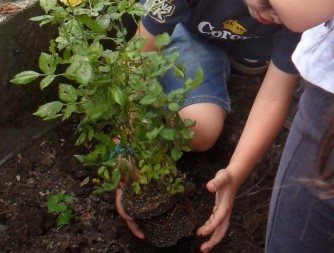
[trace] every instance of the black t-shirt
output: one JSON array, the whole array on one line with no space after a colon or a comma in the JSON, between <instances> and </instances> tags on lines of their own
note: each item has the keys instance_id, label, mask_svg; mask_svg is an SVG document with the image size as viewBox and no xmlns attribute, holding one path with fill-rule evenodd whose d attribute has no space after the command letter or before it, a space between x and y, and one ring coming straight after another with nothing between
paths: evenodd
<instances>
[{"instance_id":1,"label":"black t-shirt","mask_svg":"<svg viewBox=\"0 0 334 253\"><path fill-rule=\"evenodd\" d=\"M275 24L265 25L260 23L251 16L247 7L242 0L147 0L146 5L149 6L149 12L142 20L144 26L151 34L156 35L165 32L172 34L175 27L180 22L193 32L201 35L215 43L228 44L239 43L248 40L256 40L268 36L274 37L272 56L272 60L276 67L285 72L290 73L297 73L291 58L292 53L300 39L300 34L289 31L284 26ZM143 4L146 0L141 0ZM261 50L261 44L258 49Z\"/></svg>"}]
</instances>

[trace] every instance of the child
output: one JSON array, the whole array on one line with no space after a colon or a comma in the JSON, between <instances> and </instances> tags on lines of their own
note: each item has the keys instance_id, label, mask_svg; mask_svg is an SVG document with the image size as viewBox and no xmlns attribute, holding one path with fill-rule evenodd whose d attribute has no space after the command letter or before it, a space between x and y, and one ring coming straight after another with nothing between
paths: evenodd
<instances>
[{"instance_id":1,"label":"child","mask_svg":"<svg viewBox=\"0 0 334 253\"><path fill-rule=\"evenodd\" d=\"M268 135L267 139L268 145L279 130L285 117L291 95L295 87L297 72L291 60L291 55L300 38L300 34L291 32L281 25L274 23L279 21L275 15L267 10L256 12L252 6L247 6L243 0L222 0L218 1L200 0L157 0L140 23L137 34L148 39L143 50L155 50L154 41L154 36L160 33L167 32L172 35L172 42L166 49L167 53L177 49L180 56L178 60L186 67L186 78L193 78L196 68L201 67L204 72L204 81L200 86L189 93L179 113L182 119L190 118L197 123L193 128L194 138L191 143L193 151L206 151L212 147L221 133L225 119L231 108L227 87L228 80L232 63L240 69L253 73L257 73L269 65L258 96L264 98L256 113L255 120L262 122L262 115L271 114L272 118L268 120L266 127L250 129L254 137L263 138ZM161 81L166 93L181 86L182 82L171 73L167 73ZM131 218L126 215L118 201L117 203L118 211L128 224L133 233L139 237L144 238L143 234L135 225ZM119 201L121 190L117 189L117 198ZM272 130L266 134L268 128ZM258 152L263 154L264 149Z\"/></svg>"},{"instance_id":2,"label":"child","mask_svg":"<svg viewBox=\"0 0 334 253\"><path fill-rule=\"evenodd\" d=\"M305 32L292 58L301 75L309 84L300 102L299 111L294 121L276 179L270 208L269 221L267 232L267 252L316 252L329 253L334 251L334 200L333 195L334 152L333 148L334 142L333 130L334 108L334 2L323 0L315 2L310 0L300 3L296 0L292 1L272 0L271 3L287 26L296 31L303 31L313 26L317 26ZM295 10L291 12L291 4ZM320 170L316 171L317 166Z\"/></svg>"},{"instance_id":3,"label":"child","mask_svg":"<svg viewBox=\"0 0 334 253\"><path fill-rule=\"evenodd\" d=\"M221 133L227 113L231 110L230 100L227 89L227 83L230 73L230 59L239 68L253 73L266 66L271 59L270 69L275 71L269 71L266 80L273 86L285 85L285 83L295 83L295 77L296 71L291 61L291 54L300 38L299 34L290 32L283 27L272 22L274 17L265 13L256 16L257 21L251 16L252 10L246 6L242 0L222 0L218 1L196 0L178 0L170 1L163 0L155 2L148 15L143 18L138 30L139 35L148 39L144 50L155 50L154 41L154 35L166 32L172 34L172 42L165 51L177 50L180 56L179 60L186 68L186 77L194 77L195 70L200 66L204 72L204 81L198 88L190 92L180 111L181 118L190 118L196 122L192 144L193 151L206 151L212 147ZM173 73L167 73L161 81L166 93L183 85L182 81L174 76Z\"/></svg>"},{"instance_id":4,"label":"child","mask_svg":"<svg viewBox=\"0 0 334 253\"><path fill-rule=\"evenodd\" d=\"M295 31L301 32L314 26L319 25L305 32L293 56L293 60L302 76L309 83L301 98L299 109L292 125L279 168L274 187L270 208L266 245L266 252L273 253L283 252L324 253L333 252L334 248L334 186L333 182L334 174L334 119L334 29L334 2L325 0L314 1L308 0L301 1L295 0L270 0L272 7L263 1L261 7L270 10L289 28ZM257 124L266 124L266 122L256 122L256 112L260 103L258 98L253 107L244 131L229 165L225 170L220 170L214 179L207 183L208 190L216 193L216 203L211 217L198 231L199 236L212 234L211 238L201 246L202 252L209 252L224 236L227 229L233 203L238 188L253 168L254 164L261 156L261 152L256 152L269 144L268 139L254 139L253 132ZM251 5L257 0L245 0ZM272 118L271 114L263 117Z\"/></svg>"}]
</instances>

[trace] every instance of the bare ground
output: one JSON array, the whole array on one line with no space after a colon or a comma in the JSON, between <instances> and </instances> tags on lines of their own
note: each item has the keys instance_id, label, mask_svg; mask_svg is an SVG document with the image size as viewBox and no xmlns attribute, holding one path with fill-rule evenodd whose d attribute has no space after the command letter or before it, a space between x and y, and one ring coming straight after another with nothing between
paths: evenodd
<instances>
[{"instance_id":1,"label":"bare ground","mask_svg":"<svg viewBox=\"0 0 334 253\"><path fill-rule=\"evenodd\" d=\"M205 239L194 236L182 239L173 247L162 249L152 247L146 241L142 241L134 237L120 218L115 208L113 192L99 196L92 194L92 185L79 186L83 179L89 175L94 177L94 171L85 168L74 159L73 155L84 151L74 146L74 139L75 123L67 122L49 132L38 139L30 146L20 152L0 167L0 253L11 253L67 252L76 253L97 252L120 253L172 253L198 252L198 247ZM263 252L268 209L273 181L288 130L284 128L270 149L259 163L250 177L240 190L235 205L228 232L225 238L212 252L217 253L256 253ZM234 74L229 86L232 101L234 108L227 120L224 131L214 148L208 152L202 153L189 153L184 155L179 164L181 170L187 174L188 180L194 183L190 198L195 209L199 225L203 224L210 214L213 206L214 196L208 193L205 188L205 183L215 175L216 171L227 165L242 130L249 110L261 81L261 77L247 77ZM46 203L48 195L63 191L75 198L71 206L74 216L69 225L59 227L55 225L55 215L47 213ZM7 136L14 140L16 136Z\"/></svg>"}]
</instances>

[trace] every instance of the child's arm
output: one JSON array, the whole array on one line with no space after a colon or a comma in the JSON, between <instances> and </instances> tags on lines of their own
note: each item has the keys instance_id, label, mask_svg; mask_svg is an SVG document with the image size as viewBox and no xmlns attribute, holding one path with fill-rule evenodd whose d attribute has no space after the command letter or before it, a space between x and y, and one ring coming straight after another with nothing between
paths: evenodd
<instances>
[{"instance_id":1,"label":"child's arm","mask_svg":"<svg viewBox=\"0 0 334 253\"><path fill-rule=\"evenodd\" d=\"M316 26L329 20L334 17L334 0L316 0L318 1L310 0L302 0L304 1L296 0L270 0L270 3L277 14L285 25L290 29L298 32L302 32L312 27Z\"/></svg>"},{"instance_id":2,"label":"child's arm","mask_svg":"<svg viewBox=\"0 0 334 253\"><path fill-rule=\"evenodd\" d=\"M268 71L259 91L253 105L245 127L231 160L227 168L219 171L213 179L206 184L209 191L216 194L216 202L211 217L202 227L198 229L197 234L204 236L212 234L211 238L201 246L202 252L209 252L215 245L219 243L224 236L227 230L234 201L239 187L246 179L256 164L270 145L280 130L284 121L295 86L297 75L288 74L280 70L271 63L270 64Z\"/></svg>"},{"instance_id":3,"label":"child's arm","mask_svg":"<svg viewBox=\"0 0 334 253\"><path fill-rule=\"evenodd\" d=\"M149 52L150 51L155 51L157 49L154 42L155 37L149 32L147 30L142 23L140 23L137 30L136 35L146 39L147 40L143 48L143 51Z\"/></svg>"}]
</instances>

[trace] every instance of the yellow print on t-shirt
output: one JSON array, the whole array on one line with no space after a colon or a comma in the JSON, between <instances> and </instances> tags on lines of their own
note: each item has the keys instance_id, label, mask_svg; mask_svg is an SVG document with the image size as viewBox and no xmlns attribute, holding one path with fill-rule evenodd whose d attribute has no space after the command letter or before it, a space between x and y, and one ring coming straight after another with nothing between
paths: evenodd
<instances>
[{"instance_id":1,"label":"yellow print on t-shirt","mask_svg":"<svg viewBox=\"0 0 334 253\"><path fill-rule=\"evenodd\" d=\"M246 31L247 33L247 29L245 28L241 25L235 20L229 20L223 23L223 28L229 30L235 34L239 35L243 35Z\"/></svg>"}]
</instances>

